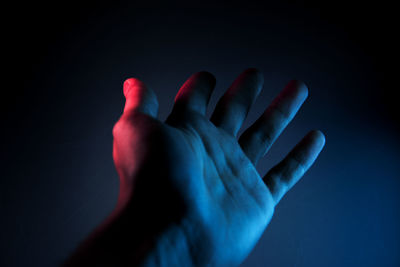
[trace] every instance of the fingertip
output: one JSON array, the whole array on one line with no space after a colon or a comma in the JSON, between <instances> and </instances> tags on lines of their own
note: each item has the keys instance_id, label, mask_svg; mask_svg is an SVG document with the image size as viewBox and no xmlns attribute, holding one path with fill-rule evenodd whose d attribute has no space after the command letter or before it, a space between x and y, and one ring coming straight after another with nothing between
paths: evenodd
<instances>
[{"instance_id":1,"label":"fingertip","mask_svg":"<svg viewBox=\"0 0 400 267\"><path fill-rule=\"evenodd\" d=\"M248 68L242 73L249 75L253 75L257 81L258 82L263 84L264 82L264 76L261 70L257 68L251 67L252 68Z\"/></svg>"},{"instance_id":2,"label":"fingertip","mask_svg":"<svg viewBox=\"0 0 400 267\"><path fill-rule=\"evenodd\" d=\"M294 91L294 94L300 97L303 101L308 97L309 91L307 86L303 81L294 79L287 84L287 88Z\"/></svg>"},{"instance_id":3,"label":"fingertip","mask_svg":"<svg viewBox=\"0 0 400 267\"><path fill-rule=\"evenodd\" d=\"M126 99L131 91L131 90L135 89L139 89L144 88L146 87L144 83L140 80L136 78L129 78L125 80L123 84L123 92Z\"/></svg>"},{"instance_id":4,"label":"fingertip","mask_svg":"<svg viewBox=\"0 0 400 267\"><path fill-rule=\"evenodd\" d=\"M123 86L123 92L126 100L125 103L124 112L130 113L132 111L138 111L153 117L157 117L158 107L158 102L157 97L154 91L149 88L140 80L136 78L129 78L124 81Z\"/></svg>"},{"instance_id":5,"label":"fingertip","mask_svg":"<svg viewBox=\"0 0 400 267\"><path fill-rule=\"evenodd\" d=\"M196 78L200 78L200 79L208 81L210 85L214 86L216 84L216 80L215 76L211 73L207 71L200 71L195 74Z\"/></svg>"},{"instance_id":6,"label":"fingertip","mask_svg":"<svg viewBox=\"0 0 400 267\"><path fill-rule=\"evenodd\" d=\"M245 68L244 73L252 73L258 75L262 75L261 70L257 68L253 67L251 67L246 69Z\"/></svg>"},{"instance_id":7,"label":"fingertip","mask_svg":"<svg viewBox=\"0 0 400 267\"><path fill-rule=\"evenodd\" d=\"M312 144L312 151L317 155L321 152L325 144L326 140L325 135L319 130L313 130L308 133L307 137L310 141Z\"/></svg>"},{"instance_id":8,"label":"fingertip","mask_svg":"<svg viewBox=\"0 0 400 267\"><path fill-rule=\"evenodd\" d=\"M317 130L313 130L312 132L311 130L311 135L313 136L315 140L317 140L321 147L323 147L324 146L326 141L326 137L325 137L324 133L321 132L323 131Z\"/></svg>"}]
</instances>

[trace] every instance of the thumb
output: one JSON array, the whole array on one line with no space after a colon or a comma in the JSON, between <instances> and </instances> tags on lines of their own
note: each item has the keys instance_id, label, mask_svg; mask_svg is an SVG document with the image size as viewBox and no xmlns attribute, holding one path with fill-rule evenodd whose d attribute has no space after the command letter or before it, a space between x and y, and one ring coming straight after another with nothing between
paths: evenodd
<instances>
[{"instance_id":1,"label":"thumb","mask_svg":"<svg viewBox=\"0 0 400 267\"><path fill-rule=\"evenodd\" d=\"M156 95L153 90L147 87L143 82L136 78L130 78L125 81L123 87L123 91L126 101L124 109L124 113L129 113L137 111L145 114L155 118L157 117L158 107L158 103Z\"/></svg>"}]
</instances>

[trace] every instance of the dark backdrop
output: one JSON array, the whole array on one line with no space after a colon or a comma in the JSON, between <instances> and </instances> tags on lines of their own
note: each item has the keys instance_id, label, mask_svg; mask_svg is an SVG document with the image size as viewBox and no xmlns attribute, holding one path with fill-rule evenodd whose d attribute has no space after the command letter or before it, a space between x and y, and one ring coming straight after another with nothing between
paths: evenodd
<instances>
[{"instance_id":1,"label":"dark backdrop","mask_svg":"<svg viewBox=\"0 0 400 267\"><path fill-rule=\"evenodd\" d=\"M318 4L299 2L231 2L225 5L198 1L159 5L130 2L55 2L51 3L10 3L3 6L2 25L2 45L3 81L1 103L1 217L0 266L52 266L60 263L88 233L106 217L115 205L118 192L118 179L112 163L112 128L123 108L122 82L129 77L139 77L157 92L160 104L160 118L165 119L171 108L175 93L191 73L207 69L217 77L217 86L211 106L241 71L248 67L258 67L265 75L265 88L246 121L247 127L289 80L294 78L304 80L310 88L309 98L301 111L258 168L262 174L276 162L310 129L319 128L326 134L327 144L316 164L279 205L268 228L243 266L400 266L399 161L398 118L395 114L397 101L394 93L398 86L388 64L393 61L396 45L395 8L382 1L372 4L343 3L328 1Z\"/></svg>"}]
</instances>

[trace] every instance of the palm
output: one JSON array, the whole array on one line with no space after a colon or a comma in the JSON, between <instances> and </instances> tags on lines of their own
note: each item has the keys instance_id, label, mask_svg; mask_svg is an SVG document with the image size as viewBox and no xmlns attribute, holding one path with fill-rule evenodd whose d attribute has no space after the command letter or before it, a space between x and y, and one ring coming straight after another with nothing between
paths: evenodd
<instances>
[{"instance_id":1,"label":"palm","mask_svg":"<svg viewBox=\"0 0 400 267\"><path fill-rule=\"evenodd\" d=\"M210 121L204 114L206 106L214 83L208 73L199 73L192 76L181 89L177 96L173 111L165 123L155 120L156 108L155 96L138 80L130 91L124 114L115 128L114 151L114 159L121 178L121 195L126 191L132 191L135 202L146 202L156 229L154 235L161 234L174 222L182 230L189 247L196 243L196 249L202 252L202 261L217 264L232 264L239 263L244 259L261 235L272 215L275 206L284 193L297 181L312 163L322 147L322 135L317 132L312 132L279 164L268 173L263 179L255 169L255 165L296 112L305 98L306 92L299 84L292 84L292 88L286 89L255 124L246 131L238 141L236 135L251 105L262 87L262 78L258 72L252 69L246 71L238 78L218 104ZM139 192L150 192L144 196ZM131 93L135 88L139 93Z\"/></svg>"},{"instance_id":2,"label":"palm","mask_svg":"<svg viewBox=\"0 0 400 267\"><path fill-rule=\"evenodd\" d=\"M245 155L236 139L224 131L216 127L205 117L195 113L191 114L186 113L185 117L169 123L175 126L171 131L171 135L176 137L176 142L170 142L177 145L170 150L183 151L179 161L175 161L177 169L181 170L183 166L191 166L190 175L186 176L185 185L181 187L181 194L195 197L189 198L190 210L195 211L191 214L202 228L202 237L207 236L209 240L205 246L211 246L215 248L223 248L223 252L214 251L219 256L219 260L236 262L248 253L258 239L272 215L274 204L271 194L262 180L251 161ZM228 250L226 244L231 244ZM240 229L248 229L241 232ZM227 258L222 259L222 255Z\"/></svg>"}]
</instances>

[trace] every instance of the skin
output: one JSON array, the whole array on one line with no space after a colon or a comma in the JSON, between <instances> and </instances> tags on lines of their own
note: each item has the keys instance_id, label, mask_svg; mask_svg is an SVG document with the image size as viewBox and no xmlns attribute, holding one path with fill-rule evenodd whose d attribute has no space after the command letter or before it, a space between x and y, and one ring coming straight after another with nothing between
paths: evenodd
<instances>
[{"instance_id":1,"label":"skin","mask_svg":"<svg viewBox=\"0 0 400 267\"><path fill-rule=\"evenodd\" d=\"M263 87L263 75L256 69L246 69L233 83L219 101L210 119L205 116L206 108L216 82L214 76L206 71L194 74L186 81L177 94L172 112L164 123L157 119L158 102L155 93L140 80L132 78L125 81L124 88L126 103L123 114L113 129L114 140L113 157L120 180L120 193L117 206L111 215L82 244L64 266L237 266L247 257L267 226L280 199L304 174L314 162L325 143L324 135L319 131L310 131L283 160L262 177L255 168L259 159L264 156L278 136L292 119L308 95L307 87L300 81L291 81L266 110L260 118L238 138L237 134L250 108Z\"/></svg>"}]
</instances>

